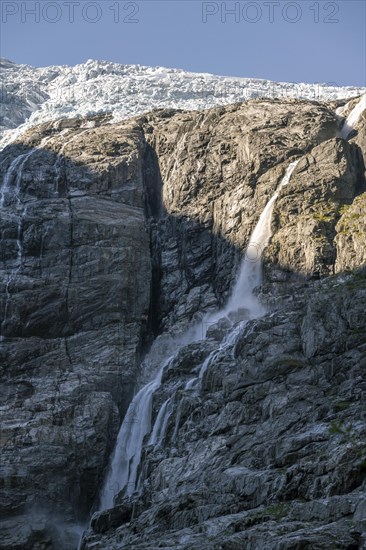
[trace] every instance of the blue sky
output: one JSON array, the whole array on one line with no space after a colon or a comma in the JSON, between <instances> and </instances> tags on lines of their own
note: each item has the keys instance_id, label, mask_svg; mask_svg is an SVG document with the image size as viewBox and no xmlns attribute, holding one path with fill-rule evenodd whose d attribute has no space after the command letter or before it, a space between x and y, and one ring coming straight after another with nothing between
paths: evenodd
<instances>
[{"instance_id":1,"label":"blue sky","mask_svg":"<svg viewBox=\"0 0 366 550\"><path fill-rule=\"evenodd\" d=\"M253 77L292 82L331 82L340 85L366 85L366 2L359 0L328 1L302 0L295 2L278 0L228 1L203 2L199 0L149 0L132 2L120 0L43 0L35 1L1 0L1 56L17 62L40 66L64 64L74 65L90 59L109 60L121 63L176 67L192 71L244 77Z\"/></svg>"}]
</instances>

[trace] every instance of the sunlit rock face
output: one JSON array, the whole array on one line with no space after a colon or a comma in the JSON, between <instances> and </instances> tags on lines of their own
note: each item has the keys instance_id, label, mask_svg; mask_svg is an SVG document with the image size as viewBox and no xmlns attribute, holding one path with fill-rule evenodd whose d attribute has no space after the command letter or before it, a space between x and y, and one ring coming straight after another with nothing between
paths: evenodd
<instances>
[{"instance_id":1,"label":"sunlit rock face","mask_svg":"<svg viewBox=\"0 0 366 550\"><path fill-rule=\"evenodd\" d=\"M219 343L227 330L225 323L211 327L206 341L183 350L153 400L153 417L166 398L175 396L166 438L161 449L144 448L144 490L138 502L120 501L119 508L96 518L83 544L85 548L156 548L161 544L176 548L291 548L294 540L324 548L337 538L340 549L361 540L362 520L363 446L358 443L365 435L361 396L363 390L365 281L363 272L334 279L314 280L348 269L357 269L365 263L364 192L364 117L349 142L339 138L340 121L330 105L288 99L260 100L198 112L156 111L124 122L112 123L109 116L53 121L31 129L1 153L2 186L1 205L1 363L3 380L2 501L5 548L74 548L100 488L119 425L137 385L149 375L139 365L156 335L172 336L200 320L205 311L222 306L230 294L241 257L258 218L293 160L299 161L288 185L280 191L272 217L272 238L264 253L264 283L259 296L269 313L241 335L234 356L212 362L203 379L201 396L183 389L191 372Z\"/></svg>"}]
</instances>

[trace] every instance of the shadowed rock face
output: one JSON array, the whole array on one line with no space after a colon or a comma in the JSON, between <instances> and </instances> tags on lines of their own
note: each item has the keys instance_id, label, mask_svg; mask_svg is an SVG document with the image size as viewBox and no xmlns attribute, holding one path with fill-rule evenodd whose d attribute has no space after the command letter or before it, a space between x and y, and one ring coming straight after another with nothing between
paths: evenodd
<instances>
[{"instance_id":1,"label":"shadowed rock face","mask_svg":"<svg viewBox=\"0 0 366 550\"><path fill-rule=\"evenodd\" d=\"M81 128L76 122L75 127L57 131L50 124L25 137L21 144L8 147L2 154L4 173L12 159L23 151L39 147L24 164L17 201L13 183L11 193L6 194L2 214L2 324L1 363L4 386L3 400L2 513L9 515L8 529L20 522L19 515L33 513L41 518L44 510L49 513L48 526L85 518L93 501L118 429L119 421L133 393L141 345L147 325L150 297L151 270L149 237L144 214L141 132L134 124L102 128ZM34 547L25 541L30 536L26 528L19 547ZM18 254L18 232L21 240L21 267L17 272ZM64 548L71 548L73 544L66 540Z\"/></svg>"},{"instance_id":2,"label":"shadowed rock face","mask_svg":"<svg viewBox=\"0 0 366 550\"><path fill-rule=\"evenodd\" d=\"M23 165L21 177L12 176L2 211L1 362L3 381L3 446L2 463L5 548L72 548L77 538L71 527L84 520L96 497L121 419L132 397L142 355L154 337L161 332L179 332L206 310L226 301L240 257L254 226L292 159L302 156L289 185L281 191L273 217L273 238L265 254L267 286L262 289L262 299L275 314L254 324L252 337L242 336L235 358L215 364L206 372L201 399L178 391L168 433L174 432L177 407L181 404L179 438L158 451L146 450L146 491L131 513L128 502L93 522L96 530L85 542L85 548L121 548L113 529L135 518L122 532L123 548L156 548L161 541L174 548L252 548L270 548L270 532L288 549L300 531L321 549L342 532L341 545L357 539L345 527L346 515L361 516L362 445L349 451L349 440L365 437L359 424L364 362L364 275L344 283L300 282L314 274L327 275L360 266L365 262L363 200L364 182L364 120L350 142L336 138L339 122L327 105L295 100L257 100L204 112L158 111L123 123L109 124L107 118L59 121L37 127L0 153L3 177L16 157L36 149ZM212 341L187 349L168 379L182 379L215 345ZM154 406L155 410L170 387L166 383ZM279 526L285 516L289 524L281 535ZM334 529L325 525L336 521Z\"/></svg>"}]
</instances>

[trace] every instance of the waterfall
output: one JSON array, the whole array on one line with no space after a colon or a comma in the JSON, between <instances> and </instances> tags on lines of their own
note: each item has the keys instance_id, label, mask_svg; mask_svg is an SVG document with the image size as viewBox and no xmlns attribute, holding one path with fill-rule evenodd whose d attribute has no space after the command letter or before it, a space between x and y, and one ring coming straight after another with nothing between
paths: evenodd
<instances>
[{"instance_id":1,"label":"waterfall","mask_svg":"<svg viewBox=\"0 0 366 550\"><path fill-rule=\"evenodd\" d=\"M250 238L241 266L239 275L225 310L226 314L244 307L248 309L252 318L256 317L263 312L262 308L253 294L253 290L261 284L262 276L262 268L261 257L263 252L267 245L272 234L271 225L273 209L279 193L282 188L289 183L292 174L299 161L297 160L289 164L285 174L276 191L266 205Z\"/></svg>"},{"instance_id":2,"label":"waterfall","mask_svg":"<svg viewBox=\"0 0 366 550\"><path fill-rule=\"evenodd\" d=\"M15 193L18 204L20 200L19 198L20 186L22 175L23 168L28 159L37 149L32 149L26 153L20 155L13 160L8 169L5 175L1 191L0 208L3 210L5 201L6 194L10 191L10 186L14 178L15 174L17 175L16 180L16 189Z\"/></svg>"},{"instance_id":3,"label":"waterfall","mask_svg":"<svg viewBox=\"0 0 366 550\"><path fill-rule=\"evenodd\" d=\"M230 297L226 305L222 310L207 314L203 320L203 333L206 334L208 326L215 323L221 318L226 316L230 318L230 314L237 312L241 313L248 320L258 317L264 314L265 310L253 292L255 288L261 284L262 276L262 264L261 260L262 254L267 245L272 234L271 229L272 214L276 200L281 189L289 183L292 174L299 160L290 163L277 189L264 208L252 233L243 259L240 268L239 273Z\"/></svg>"},{"instance_id":4,"label":"waterfall","mask_svg":"<svg viewBox=\"0 0 366 550\"><path fill-rule=\"evenodd\" d=\"M5 209L5 203L6 195L9 194L11 185L15 177L15 183L13 196L15 197L17 206L18 214L16 246L17 244L17 255L15 264L11 270L5 284L6 299L3 319L1 325L1 338L2 336L2 329L5 325L7 319L10 301L11 301L10 286L20 271L22 266L22 244L21 240L22 236L22 230L24 217L26 213L26 206L22 212L22 205L20 197L22 176L24 167L31 156L38 149L31 149L31 150L16 157L11 163L5 175L1 189L0 210Z\"/></svg>"},{"instance_id":5,"label":"waterfall","mask_svg":"<svg viewBox=\"0 0 366 550\"><path fill-rule=\"evenodd\" d=\"M239 273L230 297L225 307L221 310L206 315L203 320L203 337L205 337L208 326L215 323L224 317L230 318L234 313L241 312L245 320L241 321L234 329L229 332L220 344L219 348L210 353L201 366L198 376L191 378L185 385L185 390L195 390L200 387L201 380L208 368L222 356L226 356L230 349L233 355L236 343L247 321L261 316L265 311L258 299L253 293L254 289L260 285L262 280L262 266L261 257L272 235L271 224L274 206L281 189L288 184L299 160L290 163L277 189L264 208L252 233L243 259L240 268ZM361 98L347 117L341 132L341 137L346 139L358 121L362 113L366 108L366 93ZM159 427L166 418L167 414L166 410L167 402L165 402L160 410L153 431L161 429ZM180 408L179 406L172 438L174 440L178 433L180 417ZM344 106L337 110L337 114L341 116L344 110ZM149 443L154 443L156 439L152 437Z\"/></svg>"},{"instance_id":6,"label":"waterfall","mask_svg":"<svg viewBox=\"0 0 366 550\"><path fill-rule=\"evenodd\" d=\"M242 330L247 321L242 321L232 330L227 334L221 343L218 349L213 351L206 359L203 363L199 373L199 379L203 380L202 379L204 375L208 368L218 360L220 356L225 357L230 349L232 354L238 339L242 333Z\"/></svg>"},{"instance_id":7,"label":"waterfall","mask_svg":"<svg viewBox=\"0 0 366 550\"><path fill-rule=\"evenodd\" d=\"M39 145L16 157L11 163L4 176L1 188L0 203L0 211L3 211L7 205L7 197L11 194L11 200L15 199L18 218L17 223L17 236L16 240L17 250L17 255L15 263L5 283L6 298L3 319L1 323L1 329L0 333L2 338L2 329L5 325L7 318L11 299L10 286L21 270L22 266L22 230L25 217L27 210L27 204L23 207L20 195L21 193L21 185L24 167L32 155L38 151L42 150L47 142L52 139L52 136L46 136L40 141ZM61 153L65 147L74 137L64 144L61 151L58 155L59 160L61 157ZM56 162L56 173L58 173L58 166ZM87 132L85 129L82 133Z\"/></svg>"},{"instance_id":8,"label":"waterfall","mask_svg":"<svg viewBox=\"0 0 366 550\"><path fill-rule=\"evenodd\" d=\"M340 138L347 139L349 135L352 131L359 120L361 115L366 108L366 94L363 94L358 102L355 106L351 111L346 119L340 132ZM344 107L340 107L342 108L337 109L336 113L341 116L344 110Z\"/></svg>"},{"instance_id":9,"label":"waterfall","mask_svg":"<svg viewBox=\"0 0 366 550\"><path fill-rule=\"evenodd\" d=\"M120 429L111 462L100 498L100 509L105 509L114 506L114 498L122 489L125 495L131 496L136 490L138 481L137 476L143 444L145 436L151 433L148 443L157 446L162 444L173 407L171 398L167 399L161 406L152 430L151 425L152 400L155 392L160 386L164 369L169 367L174 355L167 359L153 380L147 384L139 391L130 404ZM230 313L245 308L249 313L249 318L254 318L264 314L264 309L252 292L261 282L261 255L271 236L271 219L275 202L282 187L288 184L298 161L293 161L288 167L285 174L276 191L266 205L250 238L232 294L225 308L207 317L207 323L209 324ZM209 366L221 355L227 354L230 349L234 353L236 343L248 318L239 323L225 337L219 347L210 354L203 363L197 376L188 381L185 386L186 390L199 387L203 376ZM192 331L187 331L186 337L182 336L180 347L198 338ZM178 411L172 438L176 437L179 427L180 415Z\"/></svg>"},{"instance_id":10,"label":"waterfall","mask_svg":"<svg viewBox=\"0 0 366 550\"><path fill-rule=\"evenodd\" d=\"M248 320L260 317L266 311L253 291L262 283L262 255L272 235L271 226L273 210L281 189L288 184L299 160L295 160L289 164L281 181L276 190L266 204L251 235L230 297L223 309L207 314L203 319L203 338L205 338L208 325L217 323L221 318L225 317L232 321L233 328L226 334L218 348L212 351L197 370L196 376L188 380L184 387L185 391L199 391L206 371L221 357L226 357L229 352L234 356L237 343L244 333ZM124 494L131 496L136 489L138 469L145 436L150 434L148 445L161 446L164 440L169 420L173 411L173 397L166 399L161 406L152 429L151 428L151 415L153 394L160 387L164 368L169 366L172 356L159 371L154 380L141 389L131 403L121 427L109 471L101 497L101 509L113 506L115 494L124 489ZM351 111L347 118L341 131L341 136L346 140L366 107L366 93ZM182 401L179 402L175 417L174 427L171 440L175 440L178 434L182 410ZM193 337L192 329L186 333L186 341L181 346L198 339L197 330ZM247 330L254 330L249 324ZM337 114L341 115L340 109Z\"/></svg>"},{"instance_id":11,"label":"waterfall","mask_svg":"<svg viewBox=\"0 0 366 550\"><path fill-rule=\"evenodd\" d=\"M143 441L145 436L150 433L151 427L151 415L153 395L160 385L164 368L168 366L172 357L170 357L159 370L154 380L144 386L135 396L129 406L120 429L112 459L100 498L100 509L104 509L112 507L114 503L114 498L118 493L124 489L126 495L131 496L134 492L136 488L138 467L139 467Z\"/></svg>"},{"instance_id":12,"label":"waterfall","mask_svg":"<svg viewBox=\"0 0 366 550\"><path fill-rule=\"evenodd\" d=\"M205 373L209 367L222 357L225 358L229 352L233 357L234 355L236 345L239 337L243 336L243 329L247 322L246 320L240 322L225 336L218 349L213 350L203 362L199 371L198 377L191 378L185 385L185 390L196 389L200 384Z\"/></svg>"},{"instance_id":13,"label":"waterfall","mask_svg":"<svg viewBox=\"0 0 366 550\"><path fill-rule=\"evenodd\" d=\"M168 422L172 412L172 401L170 397L163 404L160 409L154 425L154 427L149 440L149 445L160 446L164 439Z\"/></svg>"}]
</instances>

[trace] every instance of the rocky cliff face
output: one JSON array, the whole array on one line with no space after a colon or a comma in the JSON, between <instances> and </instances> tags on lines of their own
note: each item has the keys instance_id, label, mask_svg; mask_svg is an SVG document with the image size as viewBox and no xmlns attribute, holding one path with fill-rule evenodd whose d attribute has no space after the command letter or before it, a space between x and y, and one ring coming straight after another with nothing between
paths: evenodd
<instances>
[{"instance_id":1,"label":"rocky cliff face","mask_svg":"<svg viewBox=\"0 0 366 550\"><path fill-rule=\"evenodd\" d=\"M80 521L87 514L91 506L118 429L119 420L132 396L149 311L151 276L150 247L144 212L141 131L135 124L122 124L116 128L68 123L65 128L44 125L4 151L2 157L3 174L9 173L9 165L20 154L29 155L22 168L12 175L2 212L1 363L4 382L2 400L3 439L2 468L3 479L2 514L9 516L4 527L8 535L4 547L33 548L35 534L28 514L33 514L47 533L41 540L58 539L63 523ZM71 548L72 542L54 542L56 548Z\"/></svg>"},{"instance_id":2,"label":"rocky cliff face","mask_svg":"<svg viewBox=\"0 0 366 550\"><path fill-rule=\"evenodd\" d=\"M188 346L166 376L165 385L156 395L155 412L167 396L173 395L173 409L162 448L146 447L144 458L144 489L141 498L122 499L120 505L93 518L91 531L84 539L84 549L125 548L232 549L361 548L365 527L365 406L364 402L366 357L365 334L366 279L364 270L356 277L349 276L344 284L337 279L296 286L290 297L276 292L277 306L271 314L246 326L232 352L217 357L204 376L201 393L185 389L185 384L198 360L208 355L212 341ZM272 284L262 290L268 300L274 290Z\"/></svg>"},{"instance_id":3,"label":"rocky cliff face","mask_svg":"<svg viewBox=\"0 0 366 550\"><path fill-rule=\"evenodd\" d=\"M335 266L337 271L341 271L344 269L353 269L360 265L364 265L366 261L366 255L364 243L364 239L366 228L366 218L365 214L366 208L366 192L360 192L360 195L350 204L343 207L341 217L336 228L337 234L335 239L337 251L337 257ZM363 155L364 162L363 166L365 169L366 133L366 119L363 115L360 119L357 127L358 129L350 140L358 149Z\"/></svg>"},{"instance_id":4,"label":"rocky cliff face","mask_svg":"<svg viewBox=\"0 0 366 550\"><path fill-rule=\"evenodd\" d=\"M213 329L208 340L183 348L154 400L154 416L167 395L175 396L164 447L144 449L144 490L140 499L121 500L118 507L93 519L91 532L84 538L84 548L331 548L356 548L362 538L364 506L365 419L362 398L365 364L365 280L363 271L334 278L328 276L364 265L365 256L364 192L365 119L361 119L356 134L348 142L337 137L340 123L331 105L295 100L258 100L202 112L159 111L114 125L105 117L45 123L0 153L3 178L1 323L3 388L3 478L4 548L70 548L75 545L77 526L83 523L95 500L118 429L141 373L140 362L154 336L178 333L201 318L202 312L223 304L228 297L243 249L256 222L292 160L300 158L289 185L280 192L272 221L273 237L264 255L266 282L259 295L270 313L245 327L232 354L219 355L205 374L201 394L183 389L188 375L220 342L222 331Z\"/></svg>"}]
</instances>

